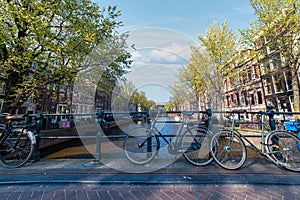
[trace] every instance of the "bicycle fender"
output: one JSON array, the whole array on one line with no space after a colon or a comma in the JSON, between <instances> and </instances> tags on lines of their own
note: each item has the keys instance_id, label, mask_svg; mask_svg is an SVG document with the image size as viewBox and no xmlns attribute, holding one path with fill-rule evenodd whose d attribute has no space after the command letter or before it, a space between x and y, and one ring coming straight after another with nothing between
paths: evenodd
<instances>
[{"instance_id":1,"label":"bicycle fender","mask_svg":"<svg viewBox=\"0 0 300 200\"><path fill-rule=\"evenodd\" d=\"M28 130L27 133L29 137L32 142L32 144L36 144L36 138L33 132Z\"/></svg>"}]
</instances>

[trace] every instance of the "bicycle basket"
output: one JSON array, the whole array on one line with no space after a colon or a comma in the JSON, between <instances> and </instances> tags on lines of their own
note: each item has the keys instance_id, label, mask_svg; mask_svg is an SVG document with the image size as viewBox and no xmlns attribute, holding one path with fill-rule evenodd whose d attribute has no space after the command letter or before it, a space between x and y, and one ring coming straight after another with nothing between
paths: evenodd
<instances>
[{"instance_id":1,"label":"bicycle basket","mask_svg":"<svg viewBox=\"0 0 300 200\"><path fill-rule=\"evenodd\" d=\"M299 121L287 121L285 122L284 123L285 128L287 131L291 131L298 134L297 135L297 136L300 140L300 126ZM298 144L298 148L300 152L300 144Z\"/></svg>"}]
</instances>

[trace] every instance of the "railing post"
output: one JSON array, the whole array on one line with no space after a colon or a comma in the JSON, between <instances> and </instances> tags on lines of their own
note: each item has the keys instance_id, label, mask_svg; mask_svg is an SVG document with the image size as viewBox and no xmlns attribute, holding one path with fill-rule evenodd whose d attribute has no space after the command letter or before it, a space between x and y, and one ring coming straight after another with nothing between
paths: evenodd
<instances>
[{"instance_id":1,"label":"railing post","mask_svg":"<svg viewBox=\"0 0 300 200\"><path fill-rule=\"evenodd\" d=\"M274 112L273 107L274 106L270 105L268 106L267 107L267 112L269 112L268 117L269 115L269 123L271 130L276 130L276 125L274 117L275 113Z\"/></svg>"},{"instance_id":2,"label":"railing post","mask_svg":"<svg viewBox=\"0 0 300 200\"><path fill-rule=\"evenodd\" d=\"M101 134L102 130L101 125L102 119L103 121L104 111L102 110L97 112L96 111L98 129L96 137L96 142L95 159L96 161L100 161L101 157Z\"/></svg>"},{"instance_id":3,"label":"railing post","mask_svg":"<svg viewBox=\"0 0 300 200\"><path fill-rule=\"evenodd\" d=\"M211 123L212 117L212 111L210 108L206 110L207 114L207 119L205 120L205 124L208 130L210 128L212 121Z\"/></svg>"},{"instance_id":4,"label":"railing post","mask_svg":"<svg viewBox=\"0 0 300 200\"><path fill-rule=\"evenodd\" d=\"M43 117L42 113L37 113L35 119L36 117L36 133L35 135L36 139L36 143L33 154L32 155L32 159L35 161L39 161L40 159L40 154L39 147L41 132L42 121Z\"/></svg>"}]
</instances>

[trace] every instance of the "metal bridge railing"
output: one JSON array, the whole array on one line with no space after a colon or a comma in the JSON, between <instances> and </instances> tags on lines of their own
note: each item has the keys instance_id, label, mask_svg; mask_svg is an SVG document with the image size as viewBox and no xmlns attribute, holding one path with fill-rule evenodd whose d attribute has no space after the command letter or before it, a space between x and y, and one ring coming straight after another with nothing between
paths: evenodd
<instances>
[{"instance_id":1,"label":"metal bridge railing","mask_svg":"<svg viewBox=\"0 0 300 200\"><path fill-rule=\"evenodd\" d=\"M103 134L103 123L112 124L120 120L133 119L135 115L139 117L143 116L142 122L147 124L149 117L153 117L147 112L105 112L101 111L99 112L90 113L74 114L41 114L43 113L29 115L30 121L36 124L36 129L37 145L36 150L33 156L37 161L40 155L39 150L39 143L41 139L96 139L96 144L95 157L98 162L101 158L101 137L125 137L125 135L115 135L109 136ZM76 119L81 119L87 123L89 119L92 122L97 122L97 130L95 130L96 134L94 135L88 135L82 136L78 135L43 135L43 131L54 129L60 129L62 130L72 128L76 131ZM274 116L277 115L289 115L300 114L300 112L275 112L272 107L268 107L266 112L269 112L269 123L272 130L276 128ZM227 114L233 111L222 111L212 110L208 109L204 111L191 111L192 112L202 114L207 114L207 111L209 110L209 123L214 123L212 117L213 115L218 114ZM189 111L166 111L165 113L170 115L174 114L178 114ZM261 112L252 112L243 110L239 113L256 114L261 114ZM60 119L61 123L57 125L53 126L54 122L53 118L57 120L55 123L59 122L57 119ZM259 137L261 136L255 135L249 135L246 137ZM179 123L176 121L170 121L166 123ZM169 136L175 136L174 134Z\"/></svg>"}]
</instances>

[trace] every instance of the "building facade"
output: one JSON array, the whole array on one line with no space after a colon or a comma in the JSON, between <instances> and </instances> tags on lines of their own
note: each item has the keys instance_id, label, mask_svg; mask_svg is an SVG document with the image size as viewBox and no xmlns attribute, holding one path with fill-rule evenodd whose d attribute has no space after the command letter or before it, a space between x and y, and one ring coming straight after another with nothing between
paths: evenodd
<instances>
[{"instance_id":1,"label":"building facade","mask_svg":"<svg viewBox=\"0 0 300 200\"><path fill-rule=\"evenodd\" d=\"M4 104L5 96L6 80L7 78L3 76L0 76L0 111L3 112L3 108Z\"/></svg>"},{"instance_id":2,"label":"building facade","mask_svg":"<svg viewBox=\"0 0 300 200\"><path fill-rule=\"evenodd\" d=\"M292 79L291 72L288 66L283 61L283 59L279 53L270 53L260 60L254 59L250 59L241 63L236 60L229 64L232 74L228 74L224 79L223 90L223 101L225 110L238 109L244 109L248 111L260 111L265 110L267 105L273 105L276 111L283 112L287 111L292 112L293 110L293 102ZM251 54L251 49L243 52L244 53ZM252 120L250 115L245 118Z\"/></svg>"}]
</instances>

